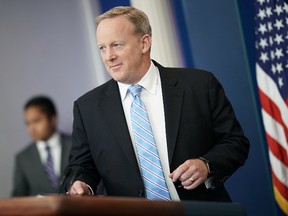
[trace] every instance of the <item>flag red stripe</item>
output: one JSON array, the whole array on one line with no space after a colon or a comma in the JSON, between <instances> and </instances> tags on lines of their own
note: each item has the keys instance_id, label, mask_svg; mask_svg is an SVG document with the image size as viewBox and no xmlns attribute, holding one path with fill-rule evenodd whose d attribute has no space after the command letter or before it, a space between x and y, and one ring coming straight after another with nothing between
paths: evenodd
<instances>
[{"instance_id":1,"label":"flag red stripe","mask_svg":"<svg viewBox=\"0 0 288 216\"><path fill-rule=\"evenodd\" d=\"M262 108L269 114L283 127L286 139L286 145L288 141L288 130L285 124L282 119L280 110L279 109L277 105L271 100L270 99L259 87L259 95L261 103Z\"/></svg>"},{"instance_id":2,"label":"flag red stripe","mask_svg":"<svg viewBox=\"0 0 288 216\"><path fill-rule=\"evenodd\" d=\"M273 183L277 188L280 193L283 197L284 198L288 201L288 187L278 180L278 179L274 173L273 169L271 169L272 176L273 182Z\"/></svg>"},{"instance_id":3,"label":"flag red stripe","mask_svg":"<svg viewBox=\"0 0 288 216\"><path fill-rule=\"evenodd\" d=\"M288 167L288 159L286 149L285 149L274 139L267 133L266 132L266 137L268 145L270 150L284 165Z\"/></svg>"}]
</instances>

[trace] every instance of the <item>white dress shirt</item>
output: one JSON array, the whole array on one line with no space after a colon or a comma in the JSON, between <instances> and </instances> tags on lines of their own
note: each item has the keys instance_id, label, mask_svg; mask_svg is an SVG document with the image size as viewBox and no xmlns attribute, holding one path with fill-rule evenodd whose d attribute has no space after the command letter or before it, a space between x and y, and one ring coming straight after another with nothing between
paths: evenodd
<instances>
[{"instance_id":1,"label":"white dress shirt","mask_svg":"<svg viewBox=\"0 0 288 216\"><path fill-rule=\"evenodd\" d=\"M48 146L49 145L51 152L51 153L53 160L54 170L55 174L59 177L60 176L61 168L61 150L62 152L60 136L58 133L54 133L52 137L46 141L37 141L36 144L40 157L42 164L45 165L47 160L48 155L46 149L46 142Z\"/></svg>"},{"instance_id":2,"label":"white dress shirt","mask_svg":"<svg viewBox=\"0 0 288 216\"><path fill-rule=\"evenodd\" d=\"M150 68L143 78L137 83L143 87L140 96L141 99L145 104L150 121L158 151L164 174L168 189L172 200L179 201L180 199L177 192L173 182L169 177L170 172L168 156L165 121L163 100L162 93L161 82L159 72L157 67L151 62ZM118 82L122 103L126 119L133 145L136 156L137 154L135 143L131 126L131 116L130 111L131 105L133 98L131 94L128 90L131 84L124 84ZM139 160L138 163L139 166Z\"/></svg>"}]
</instances>

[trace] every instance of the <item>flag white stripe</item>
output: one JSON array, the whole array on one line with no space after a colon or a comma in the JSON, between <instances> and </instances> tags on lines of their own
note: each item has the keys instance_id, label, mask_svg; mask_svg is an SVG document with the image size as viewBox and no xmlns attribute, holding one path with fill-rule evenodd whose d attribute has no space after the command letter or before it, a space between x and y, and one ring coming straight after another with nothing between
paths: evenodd
<instances>
[{"instance_id":1,"label":"flag white stripe","mask_svg":"<svg viewBox=\"0 0 288 216\"><path fill-rule=\"evenodd\" d=\"M283 121L287 128L288 126L288 108L285 102L281 96L275 83L272 78L267 75L259 65L257 62L256 67L256 74L258 85L259 88L277 105L280 111L282 120L284 120Z\"/></svg>"},{"instance_id":2,"label":"flag white stripe","mask_svg":"<svg viewBox=\"0 0 288 216\"><path fill-rule=\"evenodd\" d=\"M279 161L277 157L275 157L273 153L270 150L269 153L270 163L273 171L275 175L281 183L287 187L288 187L288 167L284 165L281 161Z\"/></svg>"},{"instance_id":3,"label":"flag white stripe","mask_svg":"<svg viewBox=\"0 0 288 216\"><path fill-rule=\"evenodd\" d=\"M284 130L281 124L274 120L272 116L267 113L263 108L262 111L262 115L265 128L266 133L268 134L280 144L284 149L288 150L288 147Z\"/></svg>"}]
</instances>

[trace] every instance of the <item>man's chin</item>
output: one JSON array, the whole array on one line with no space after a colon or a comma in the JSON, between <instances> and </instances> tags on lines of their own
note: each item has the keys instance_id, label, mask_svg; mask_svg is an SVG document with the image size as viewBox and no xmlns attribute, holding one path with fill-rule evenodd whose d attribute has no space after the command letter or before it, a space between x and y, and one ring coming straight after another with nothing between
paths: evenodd
<instances>
[{"instance_id":1,"label":"man's chin","mask_svg":"<svg viewBox=\"0 0 288 216\"><path fill-rule=\"evenodd\" d=\"M121 83L125 83L125 79L121 76L118 76L118 75L114 73L112 77L114 80Z\"/></svg>"}]
</instances>

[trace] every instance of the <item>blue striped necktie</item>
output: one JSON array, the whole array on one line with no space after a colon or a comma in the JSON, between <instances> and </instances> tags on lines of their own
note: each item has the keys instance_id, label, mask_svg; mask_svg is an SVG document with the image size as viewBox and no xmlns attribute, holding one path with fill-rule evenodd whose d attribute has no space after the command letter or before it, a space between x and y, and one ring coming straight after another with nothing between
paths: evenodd
<instances>
[{"instance_id":1,"label":"blue striped necktie","mask_svg":"<svg viewBox=\"0 0 288 216\"><path fill-rule=\"evenodd\" d=\"M58 186L58 178L55 173L54 171L54 167L53 160L50 148L48 144L46 144L46 148L45 146L47 153L47 160L45 166L45 170L48 178L53 188L56 189Z\"/></svg>"},{"instance_id":2,"label":"blue striped necktie","mask_svg":"<svg viewBox=\"0 0 288 216\"><path fill-rule=\"evenodd\" d=\"M131 106L131 115L132 129L137 152L141 171L144 182L146 193L147 198L153 200L171 200L167 187L164 176L161 164L152 130L147 112L144 104L139 97L143 86L137 85L133 85L128 88L133 97L133 100Z\"/></svg>"}]
</instances>

